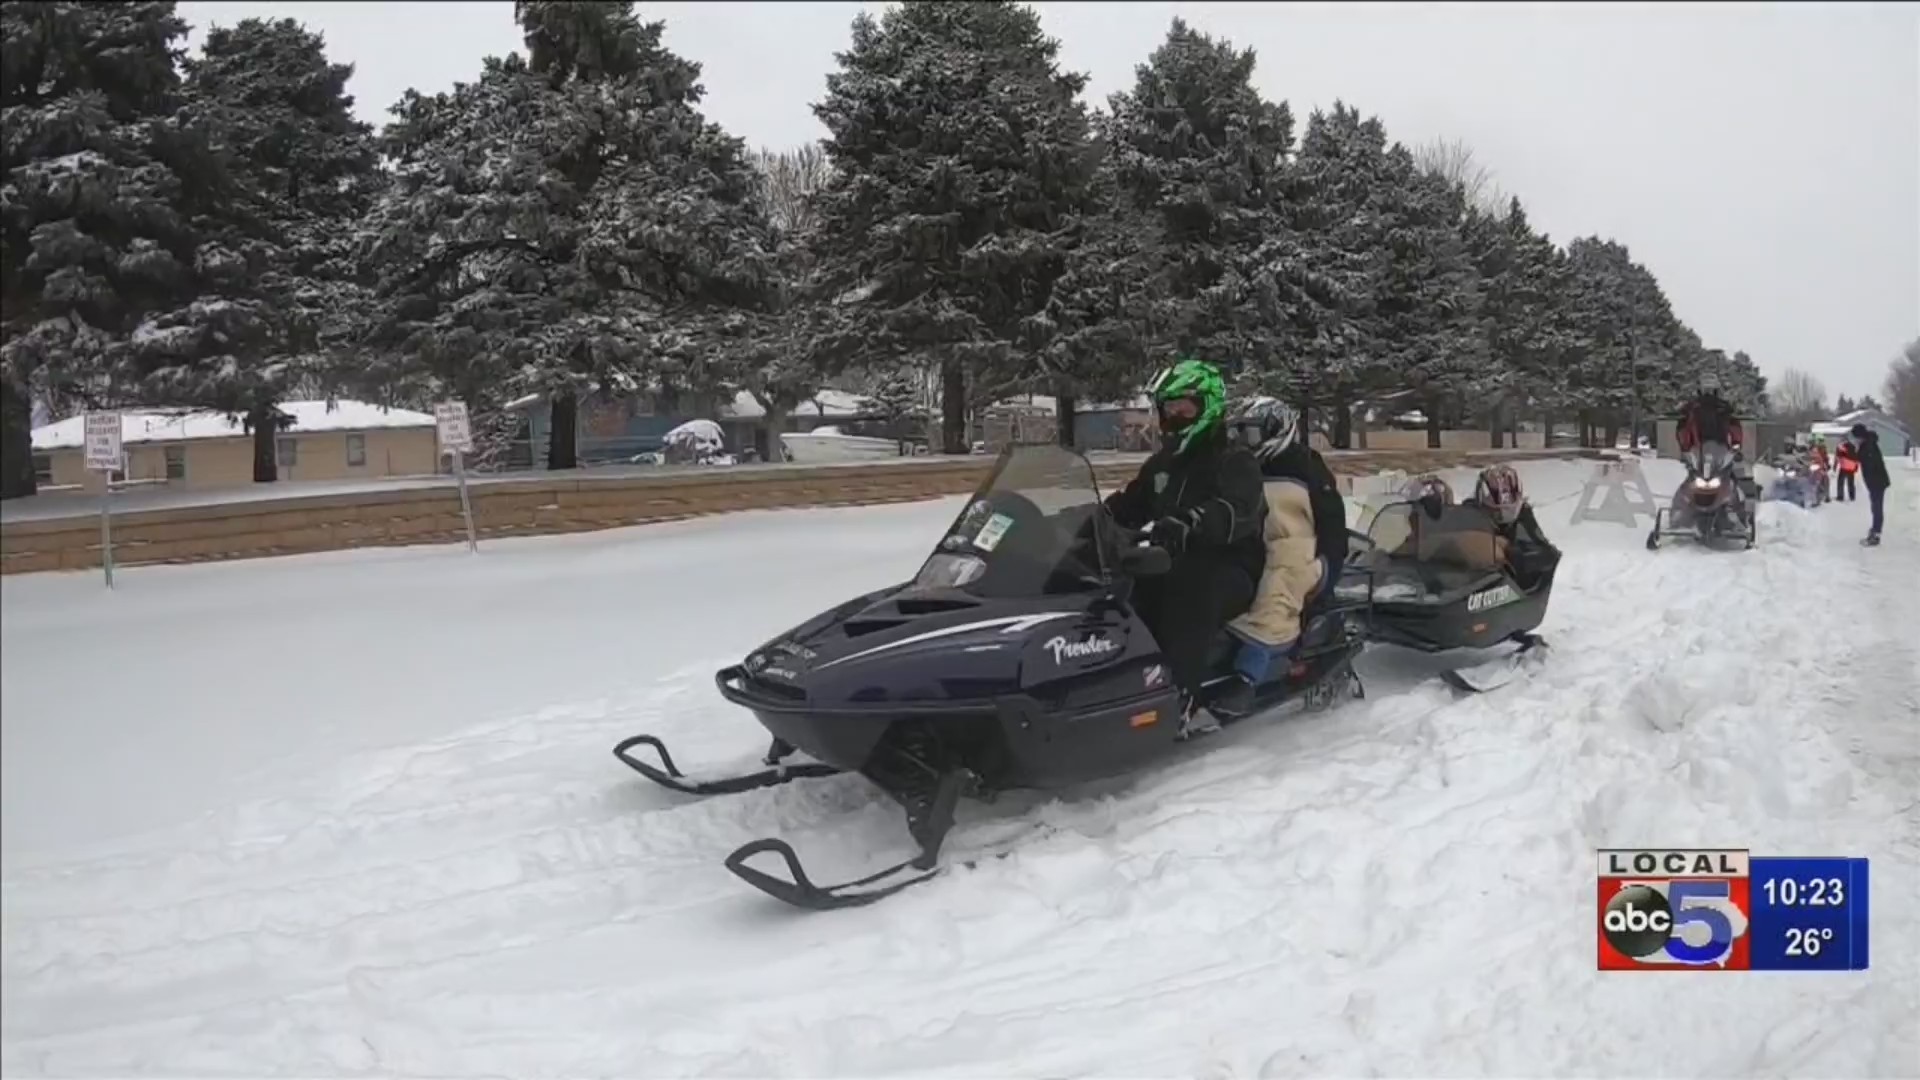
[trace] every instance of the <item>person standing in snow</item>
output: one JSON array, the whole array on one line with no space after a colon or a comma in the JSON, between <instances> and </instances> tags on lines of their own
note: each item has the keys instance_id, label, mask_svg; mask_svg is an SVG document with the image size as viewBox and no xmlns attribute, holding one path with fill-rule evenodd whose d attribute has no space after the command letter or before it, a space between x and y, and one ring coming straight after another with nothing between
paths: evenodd
<instances>
[{"instance_id":1,"label":"person standing in snow","mask_svg":"<svg viewBox=\"0 0 1920 1080\"><path fill-rule=\"evenodd\" d=\"M1858 444L1859 469L1862 481L1866 487L1871 511L1870 533L1863 543L1867 546L1875 546L1879 544L1884 522L1884 496L1890 484L1890 476L1879 445L1878 435L1864 425L1856 423L1849 431Z\"/></svg>"},{"instance_id":2,"label":"person standing in snow","mask_svg":"<svg viewBox=\"0 0 1920 1080\"><path fill-rule=\"evenodd\" d=\"M1844 437L1836 451L1837 465L1834 501L1854 501L1856 496L1855 476L1860 466L1859 454L1852 440Z\"/></svg>"}]
</instances>

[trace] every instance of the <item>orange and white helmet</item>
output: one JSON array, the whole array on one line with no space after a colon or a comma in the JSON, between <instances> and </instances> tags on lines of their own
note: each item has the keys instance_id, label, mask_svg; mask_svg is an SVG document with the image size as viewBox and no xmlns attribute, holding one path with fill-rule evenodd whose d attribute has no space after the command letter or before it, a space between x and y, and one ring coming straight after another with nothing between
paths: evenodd
<instances>
[{"instance_id":1,"label":"orange and white helmet","mask_svg":"<svg viewBox=\"0 0 1920 1080\"><path fill-rule=\"evenodd\" d=\"M1477 479L1474 500L1502 524L1511 524L1518 519L1526 500L1517 470L1507 464L1495 464L1483 470Z\"/></svg>"}]
</instances>

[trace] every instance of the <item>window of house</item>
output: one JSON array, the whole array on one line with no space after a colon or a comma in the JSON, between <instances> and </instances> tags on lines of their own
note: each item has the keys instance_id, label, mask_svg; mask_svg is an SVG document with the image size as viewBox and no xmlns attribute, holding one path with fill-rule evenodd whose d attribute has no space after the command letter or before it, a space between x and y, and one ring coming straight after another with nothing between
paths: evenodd
<instances>
[{"instance_id":1,"label":"window of house","mask_svg":"<svg viewBox=\"0 0 1920 1080\"><path fill-rule=\"evenodd\" d=\"M166 479L170 481L186 479L186 459L184 446L175 445L164 447L165 459Z\"/></svg>"},{"instance_id":2,"label":"window of house","mask_svg":"<svg viewBox=\"0 0 1920 1080\"><path fill-rule=\"evenodd\" d=\"M366 462L366 437L362 434L348 434L346 442L347 465L351 467L365 466Z\"/></svg>"},{"instance_id":3,"label":"window of house","mask_svg":"<svg viewBox=\"0 0 1920 1080\"><path fill-rule=\"evenodd\" d=\"M37 483L41 485L50 485L53 480L53 472L51 456L47 454L35 454L32 459Z\"/></svg>"},{"instance_id":4,"label":"window of house","mask_svg":"<svg viewBox=\"0 0 1920 1080\"><path fill-rule=\"evenodd\" d=\"M285 437L276 439L276 463L278 467L289 468L294 467L297 463L297 440L289 437Z\"/></svg>"}]
</instances>

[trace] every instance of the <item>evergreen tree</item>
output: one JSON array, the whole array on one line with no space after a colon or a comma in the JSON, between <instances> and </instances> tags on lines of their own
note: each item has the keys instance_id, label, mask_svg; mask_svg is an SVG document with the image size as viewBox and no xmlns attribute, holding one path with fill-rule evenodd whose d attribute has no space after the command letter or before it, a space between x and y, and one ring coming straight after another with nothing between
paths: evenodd
<instances>
[{"instance_id":1,"label":"evergreen tree","mask_svg":"<svg viewBox=\"0 0 1920 1080\"><path fill-rule=\"evenodd\" d=\"M1397 366L1382 335L1382 304L1386 296L1388 235L1395 221L1386 209L1396 180L1390 170L1386 132L1378 118L1363 118L1358 110L1336 101L1331 111L1310 114L1299 153L1286 174L1286 215L1317 271L1337 301L1300 322L1282 366L1300 404L1331 407L1333 445L1351 446L1351 404L1375 391L1400 389L1405 371ZM1276 393L1282 388L1271 383L1265 388Z\"/></svg>"},{"instance_id":2,"label":"evergreen tree","mask_svg":"<svg viewBox=\"0 0 1920 1080\"><path fill-rule=\"evenodd\" d=\"M1494 364L1485 327L1479 276L1467 242L1468 210L1463 190L1418 167L1410 151L1396 143L1386 155L1386 182L1379 208L1387 226L1384 245L1377 254L1379 269L1372 305L1371 337L1391 377L1422 392L1431 448L1441 447L1441 430L1463 401L1503 391L1504 373Z\"/></svg>"},{"instance_id":3,"label":"evergreen tree","mask_svg":"<svg viewBox=\"0 0 1920 1080\"><path fill-rule=\"evenodd\" d=\"M1087 151L1087 117L1077 98L1086 77L1057 69L1058 43L1044 36L1034 11L1006 0L909 1L876 19L861 14L815 113L831 133L824 146L834 174L820 197L822 280L836 327L818 352L828 371L848 365L883 366L926 355L940 368L943 450L968 453L968 398L985 404L1043 378L1033 343L1048 336L1035 326L1063 272L1075 220L1088 209L1094 161Z\"/></svg>"},{"instance_id":4,"label":"evergreen tree","mask_svg":"<svg viewBox=\"0 0 1920 1080\"><path fill-rule=\"evenodd\" d=\"M1534 231L1518 198L1512 198L1499 216L1470 213L1465 229L1480 279L1481 299L1479 330L1485 337L1490 359L1505 382L1485 398L1493 447L1502 446L1502 434L1523 407L1543 401L1552 387L1556 363L1566 350L1566 326L1561 303L1568 272L1564 254L1546 237Z\"/></svg>"},{"instance_id":5,"label":"evergreen tree","mask_svg":"<svg viewBox=\"0 0 1920 1080\"><path fill-rule=\"evenodd\" d=\"M276 479L275 435L284 421L276 403L299 388L324 382L324 351L344 330L342 323L359 299L353 287L352 229L366 213L380 180L371 129L352 117L353 98L345 92L352 66L328 62L321 37L288 18L271 22L250 18L231 28L210 28L201 57L187 61L185 92L200 107L217 116L232 169L268 239L240 301L257 305L263 323L277 331L253 343L202 403L241 414L254 436L254 480L268 483Z\"/></svg>"},{"instance_id":6,"label":"evergreen tree","mask_svg":"<svg viewBox=\"0 0 1920 1080\"><path fill-rule=\"evenodd\" d=\"M1329 237L1305 232L1283 203L1291 194L1287 165L1293 142L1293 117L1285 103L1268 102L1252 85L1256 54L1202 34L1175 18L1164 41L1137 70L1133 88L1112 98L1101 127L1128 218L1150 222L1149 240L1129 260L1146 267L1125 306L1141 312L1151 336L1147 350L1201 355L1240 373L1244 390L1292 380L1319 357L1341 352L1336 340L1342 262L1308 243Z\"/></svg>"},{"instance_id":7,"label":"evergreen tree","mask_svg":"<svg viewBox=\"0 0 1920 1080\"><path fill-rule=\"evenodd\" d=\"M716 351L748 332L746 313L768 310L776 287L769 231L756 199L757 178L743 145L700 116L699 67L660 45L664 23L640 23L628 3L523 2L516 5L531 57L489 58L478 81L430 98L409 92L383 138L397 168L394 187L373 212L368 240L379 299L367 337L382 360L368 377L416 398L448 393L485 406L528 391L546 394L553 408L548 467L575 466L577 392L590 385L657 388L717 386Z\"/></svg>"}]
</instances>

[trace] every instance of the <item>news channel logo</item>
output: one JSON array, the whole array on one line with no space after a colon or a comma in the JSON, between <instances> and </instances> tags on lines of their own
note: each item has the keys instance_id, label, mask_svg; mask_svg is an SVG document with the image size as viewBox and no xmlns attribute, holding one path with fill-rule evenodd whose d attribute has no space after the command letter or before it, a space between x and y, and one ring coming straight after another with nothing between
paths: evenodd
<instances>
[{"instance_id":1,"label":"news channel logo","mask_svg":"<svg viewBox=\"0 0 1920 1080\"><path fill-rule=\"evenodd\" d=\"M1599 851L1599 962L1603 970L1645 970L1701 968L1734 969L1744 968L1749 924L1748 861L1746 851L1710 850L1611 849Z\"/></svg>"}]
</instances>

